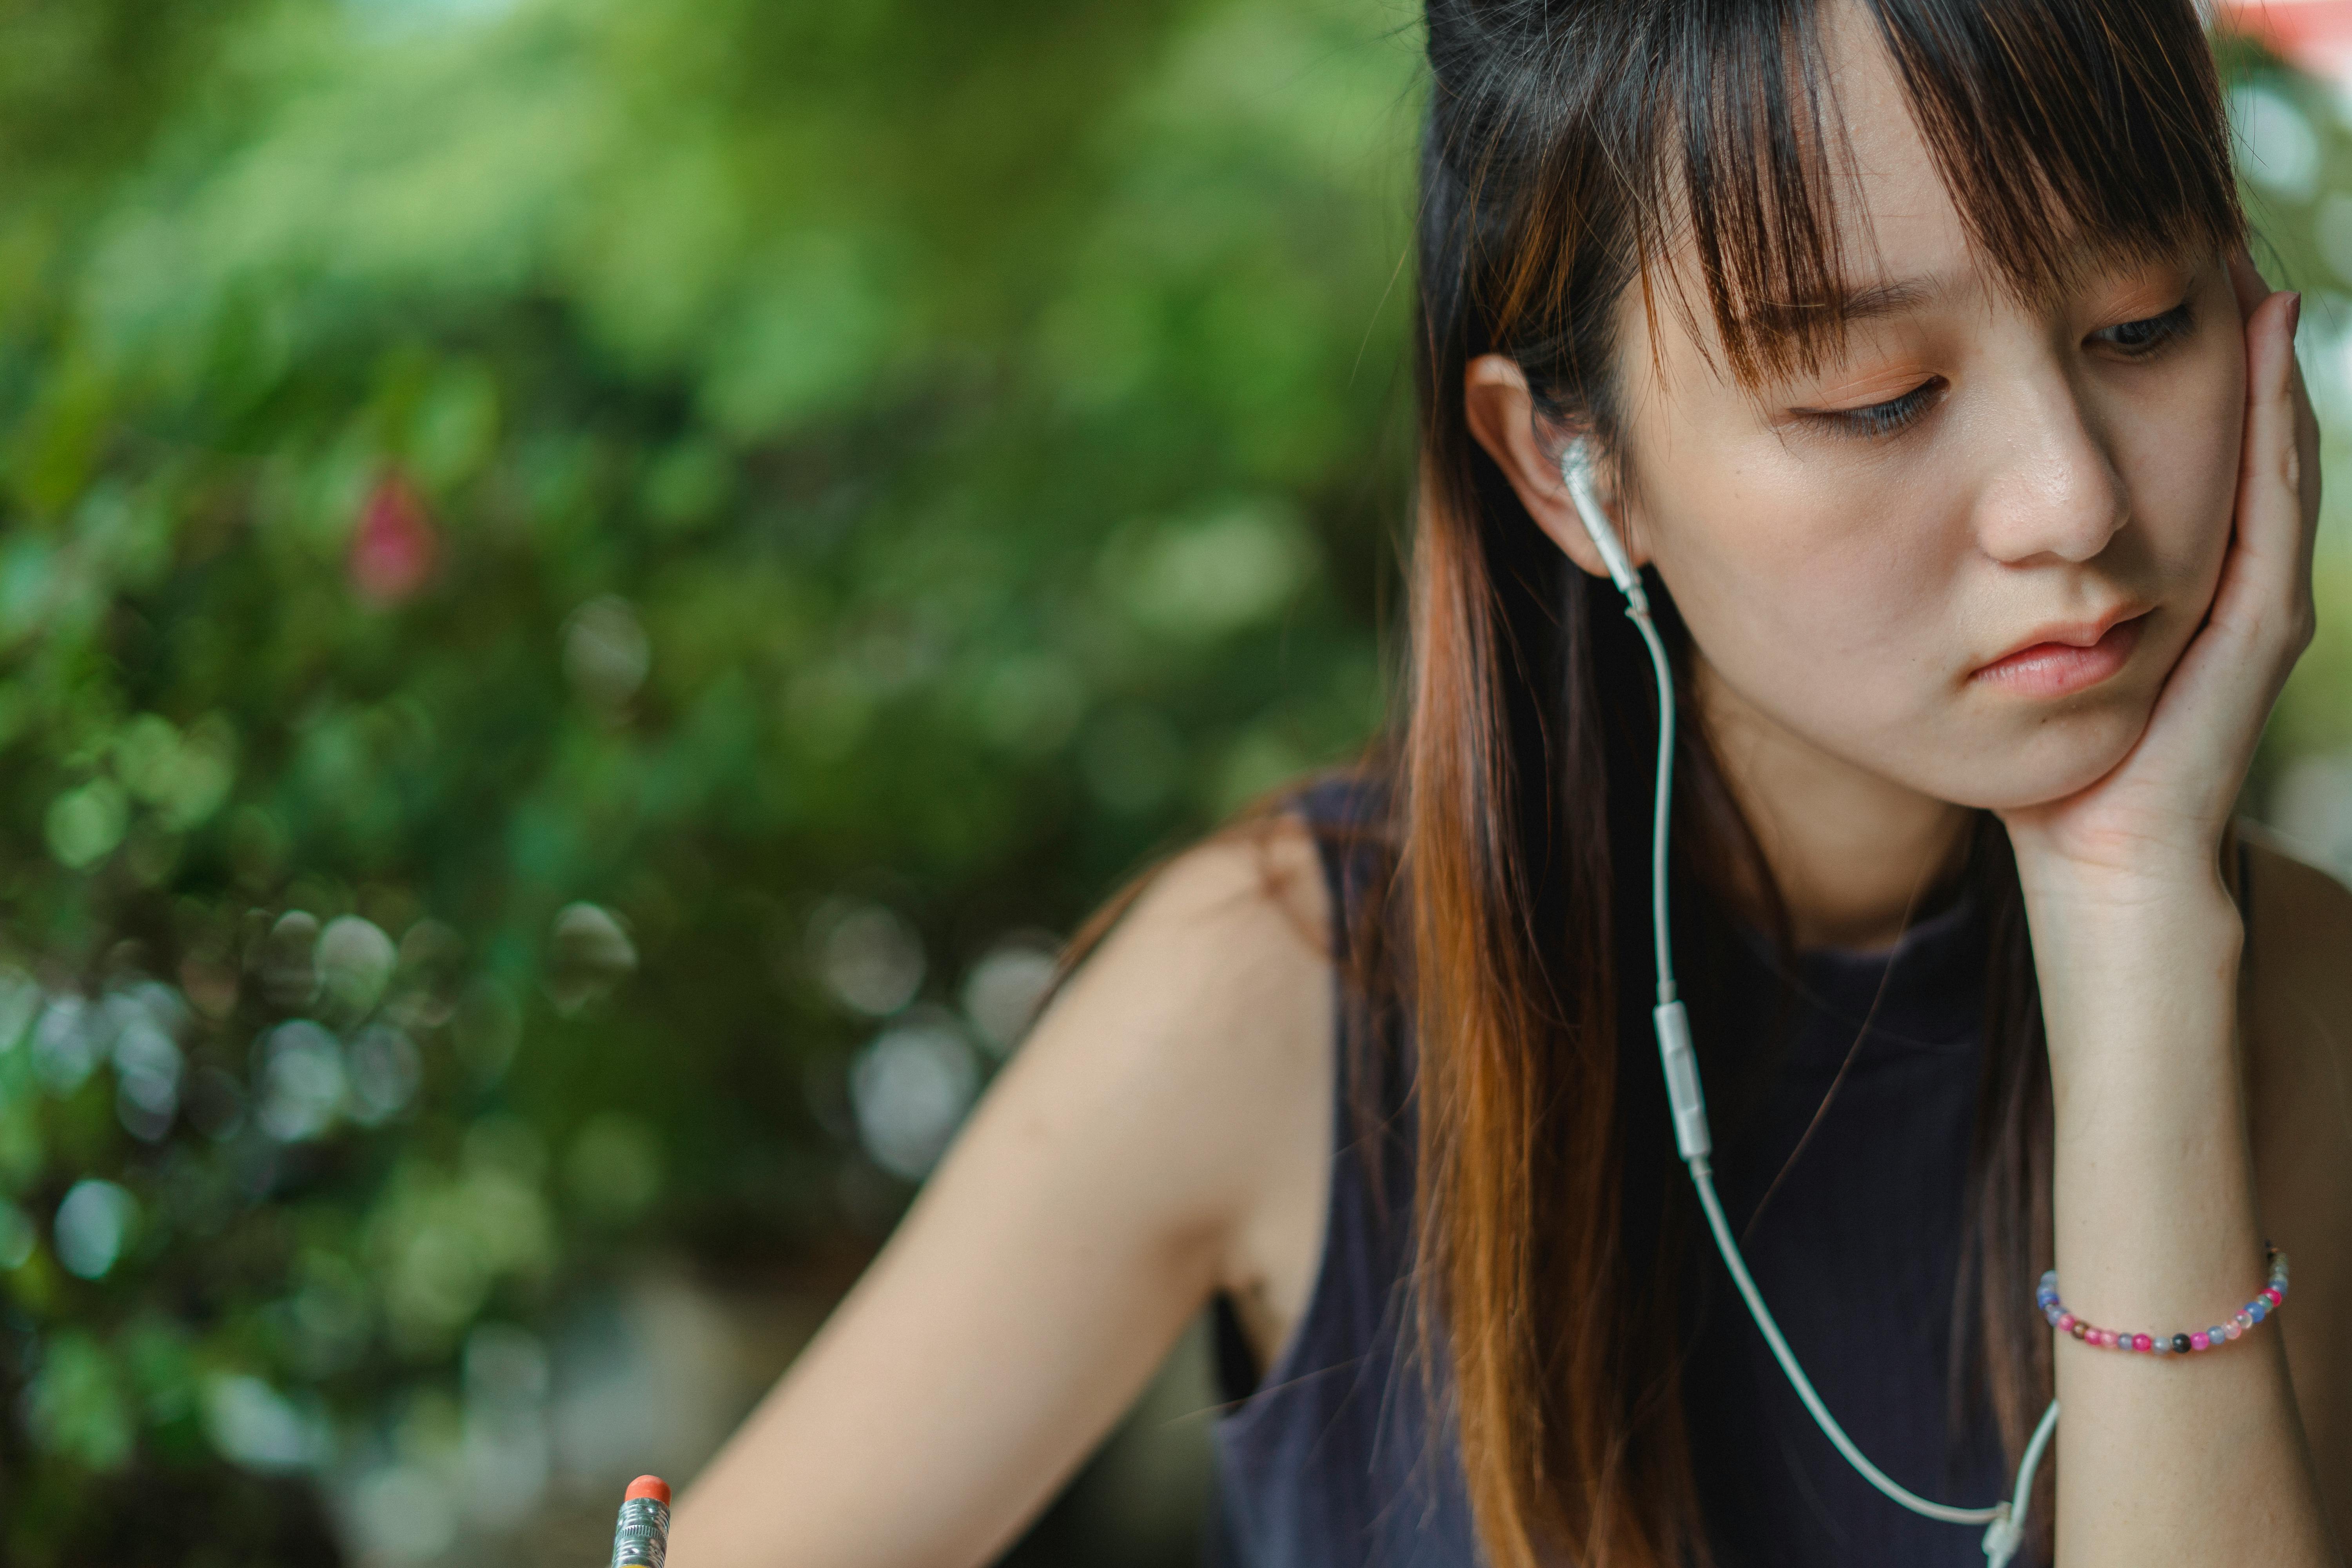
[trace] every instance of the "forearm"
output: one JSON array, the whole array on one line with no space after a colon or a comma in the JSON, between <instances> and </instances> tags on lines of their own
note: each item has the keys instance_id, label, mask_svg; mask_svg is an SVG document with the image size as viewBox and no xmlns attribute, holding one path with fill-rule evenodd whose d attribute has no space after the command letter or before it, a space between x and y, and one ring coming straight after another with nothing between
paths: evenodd
<instances>
[{"instance_id":1,"label":"forearm","mask_svg":"<svg viewBox=\"0 0 2352 1568\"><path fill-rule=\"evenodd\" d=\"M2254 1195L2235 1021L2236 981L2244 927L2221 888L2190 884L2169 896L2111 898L2048 888L2028 889L2053 1073L2055 1263L2067 1309L2101 1327L2167 1334L2225 1323L2263 1285L2263 1237ZM2337 1564L2289 1381L2282 1337L2273 1326L2254 1331L2218 1352L2161 1357L2096 1349L2062 1335L2057 1345L2059 1561L2067 1568L2157 1563Z\"/></svg>"}]
</instances>

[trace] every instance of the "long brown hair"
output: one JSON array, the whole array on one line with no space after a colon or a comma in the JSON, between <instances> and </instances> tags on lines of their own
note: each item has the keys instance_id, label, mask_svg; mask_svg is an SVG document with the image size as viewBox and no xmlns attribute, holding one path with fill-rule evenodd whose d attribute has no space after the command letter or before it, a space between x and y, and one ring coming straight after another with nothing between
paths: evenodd
<instances>
[{"instance_id":1,"label":"long brown hair","mask_svg":"<svg viewBox=\"0 0 2352 1568\"><path fill-rule=\"evenodd\" d=\"M1591 433L1627 479L1613 372L1624 291L1713 330L1731 374L1748 382L1832 348L1845 274L1836 241L1838 122L1829 102L1819 0L1426 0L1429 108L1421 167L1415 350L1421 458L1403 718L1370 763L1390 782L1391 871L1355 916L1359 1020L1410 1019L1412 1048L1386 1041L1408 1079L1419 1142L1413 1222L1430 1384L1454 1424L1482 1545L1496 1568L1560 1559L1615 1568L1661 1568L1707 1558L1675 1378L1677 1227L1689 1226L1643 1025L1647 859L1642 848L1657 721L1644 656L1603 582L1579 572L1536 527L1465 425L1465 369L1490 351L1517 362L1548 419ZM1894 61L1915 118L1979 251L2021 298L2060 288L2091 260L2234 244L2242 230L2212 58L2189 0L1858 0ZM2033 969L2007 837L1989 815L1977 822L1964 874L1990 920L1984 1056L1953 1337L1953 1403L1987 1392L2012 1464L2052 1385L2048 1342L2019 1308L2050 1254L2050 1090ZM1702 1054L1728 1000L1706 994L1706 953L1723 951L1735 900L1787 942L1786 913L1699 724L1683 722L1675 828L1675 908ZM1689 641L1654 575L1648 588L1679 663ZM1736 1077L1708 1062L1720 1120ZM1120 900L1073 944L1073 963L1125 903Z\"/></svg>"}]
</instances>

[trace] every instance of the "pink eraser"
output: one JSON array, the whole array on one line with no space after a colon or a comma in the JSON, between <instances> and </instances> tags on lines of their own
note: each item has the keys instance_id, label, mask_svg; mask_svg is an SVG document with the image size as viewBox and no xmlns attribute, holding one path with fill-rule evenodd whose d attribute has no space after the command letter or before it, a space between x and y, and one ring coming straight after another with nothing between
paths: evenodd
<instances>
[{"instance_id":1,"label":"pink eraser","mask_svg":"<svg viewBox=\"0 0 2352 1568\"><path fill-rule=\"evenodd\" d=\"M646 1474L632 1481L625 1493L625 1501L644 1498L651 1498L667 1506L671 1500L670 1488L660 1477Z\"/></svg>"}]
</instances>

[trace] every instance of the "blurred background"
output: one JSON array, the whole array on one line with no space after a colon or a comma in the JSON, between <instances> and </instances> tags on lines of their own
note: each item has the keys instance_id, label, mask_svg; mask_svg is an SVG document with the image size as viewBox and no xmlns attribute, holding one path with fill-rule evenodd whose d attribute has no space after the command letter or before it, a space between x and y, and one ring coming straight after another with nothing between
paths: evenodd
<instances>
[{"instance_id":1,"label":"blurred background","mask_svg":"<svg viewBox=\"0 0 2352 1568\"><path fill-rule=\"evenodd\" d=\"M4 0L0 6L0 1561L11 1564L583 1564L604 1560L620 1485L641 1469L688 1479L856 1276L1022 1030L1062 937L1127 874L1274 783L1359 749L1381 715L1410 468L1403 338L1418 10L1384 0L1017 0L987 7L694 0ZM2339 459L2352 419L2352 5L2275 0L2223 41L2247 185L2273 276L2308 291L2303 352ZM1197 1337L1011 1560L1034 1565L1194 1560L1212 1394ZM2352 869L2352 544L2338 482L2320 566L2325 626L2273 729L2247 805L2316 854Z\"/></svg>"}]
</instances>

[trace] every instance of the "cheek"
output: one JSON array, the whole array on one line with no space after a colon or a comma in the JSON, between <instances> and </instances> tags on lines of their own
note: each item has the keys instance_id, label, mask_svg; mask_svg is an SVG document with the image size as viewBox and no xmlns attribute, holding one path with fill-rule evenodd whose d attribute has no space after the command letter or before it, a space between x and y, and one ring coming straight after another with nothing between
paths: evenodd
<instances>
[{"instance_id":1,"label":"cheek","mask_svg":"<svg viewBox=\"0 0 2352 1568\"><path fill-rule=\"evenodd\" d=\"M2218 355L2203 374L2187 378L2168 395L2131 409L2117 424L2116 448L2136 524L2161 581L2156 586L2168 599L2189 595L2200 616L2229 544L2239 474L2244 416L2243 365L2232 344L2226 360Z\"/></svg>"},{"instance_id":2,"label":"cheek","mask_svg":"<svg viewBox=\"0 0 2352 1568\"><path fill-rule=\"evenodd\" d=\"M1837 751L1869 750L1871 739L1918 718L1945 683L1957 580L1965 568L1966 529L1919 503L1920 487L1909 483L1824 485L1813 477L1777 474L1760 463L1718 496L1693 497L1676 513L1680 525L1660 531L1658 566L1699 647L1722 679L1749 703Z\"/></svg>"}]
</instances>

